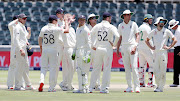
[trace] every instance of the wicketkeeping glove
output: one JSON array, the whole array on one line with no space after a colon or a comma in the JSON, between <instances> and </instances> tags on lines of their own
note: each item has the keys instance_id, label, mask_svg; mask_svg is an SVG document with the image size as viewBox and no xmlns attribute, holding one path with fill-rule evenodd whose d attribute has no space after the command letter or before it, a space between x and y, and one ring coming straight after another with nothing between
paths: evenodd
<instances>
[{"instance_id":1,"label":"wicketkeeping glove","mask_svg":"<svg viewBox=\"0 0 180 101\"><path fill-rule=\"evenodd\" d=\"M27 44L27 48L26 46L28 56L31 56L33 53L32 46L28 45Z\"/></svg>"},{"instance_id":2,"label":"wicketkeeping glove","mask_svg":"<svg viewBox=\"0 0 180 101\"><path fill-rule=\"evenodd\" d=\"M88 52L87 53L83 58L83 60L85 63L89 63L91 59L91 54L92 53Z\"/></svg>"},{"instance_id":3,"label":"wicketkeeping glove","mask_svg":"<svg viewBox=\"0 0 180 101\"><path fill-rule=\"evenodd\" d=\"M74 49L73 52L72 57L71 55L72 60L75 60L76 54L76 49Z\"/></svg>"}]
</instances>

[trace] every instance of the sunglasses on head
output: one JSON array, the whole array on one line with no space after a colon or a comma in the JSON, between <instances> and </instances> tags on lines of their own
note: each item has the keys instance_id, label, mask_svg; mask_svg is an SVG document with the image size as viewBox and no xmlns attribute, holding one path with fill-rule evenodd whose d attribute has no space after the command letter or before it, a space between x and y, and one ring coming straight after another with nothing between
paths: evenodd
<instances>
[{"instance_id":1,"label":"sunglasses on head","mask_svg":"<svg viewBox=\"0 0 180 101\"><path fill-rule=\"evenodd\" d=\"M21 19L26 20L28 18L23 18Z\"/></svg>"}]
</instances>

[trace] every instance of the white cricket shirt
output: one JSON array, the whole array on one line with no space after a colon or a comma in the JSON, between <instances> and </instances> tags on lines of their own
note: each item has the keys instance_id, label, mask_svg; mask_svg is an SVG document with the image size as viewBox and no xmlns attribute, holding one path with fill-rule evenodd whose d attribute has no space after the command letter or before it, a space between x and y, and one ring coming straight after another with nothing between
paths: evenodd
<instances>
[{"instance_id":1,"label":"white cricket shirt","mask_svg":"<svg viewBox=\"0 0 180 101\"><path fill-rule=\"evenodd\" d=\"M58 45L59 41L59 37L61 34L61 37L64 32L64 29L62 28L57 27L55 24L49 23L47 25L42 28L39 36L40 37L44 38L43 39L42 48L57 48L59 44Z\"/></svg>"},{"instance_id":2,"label":"white cricket shirt","mask_svg":"<svg viewBox=\"0 0 180 101\"><path fill-rule=\"evenodd\" d=\"M74 48L76 44L76 36L74 28L70 27L69 29L69 33L63 33L62 35L64 46L65 47L69 47Z\"/></svg>"},{"instance_id":3,"label":"white cricket shirt","mask_svg":"<svg viewBox=\"0 0 180 101\"><path fill-rule=\"evenodd\" d=\"M84 24L83 26L79 27L79 24L76 30L76 47L77 49L82 48L90 48L91 43L91 39L90 32L87 26Z\"/></svg>"},{"instance_id":4,"label":"white cricket shirt","mask_svg":"<svg viewBox=\"0 0 180 101\"><path fill-rule=\"evenodd\" d=\"M8 24L8 28L10 32L11 38L11 45L13 45L14 38L13 31L16 25L16 22L19 20L17 19L12 21Z\"/></svg>"},{"instance_id":5,"label":"white cricket shirt","mask_svg":"<svg viewBox=\"0 0 180 101\"><path fill-rule=\"evenodd\" d=\"M92 43L93 47L106 47L110 46L112 47L110 43L111 42L113 42L113 46L116 46L119 39L119 35L116 27L109 23L108 21L104 20L100 23L95 25L91 31L91 35L95 35L95 41ZM115 37L114 43L113 40L113 34Z\"/></svg>"},{"instance_id":6,"label":"white cricket shirt","mask_svg":"<svg viewBox=\"0 0 180 101\"><path fill-rule=\"evenodd\" d=\"M27 44L25 44L29 41L27 39L31 38L30 37L30 36L25 27L22 23L18 22L18 23L14 28L14 33L13 31L14 37L14 46L19 50L23 49L22 48L27 46Z\"/></svg>"},{"instance_id":7,"label":"white cricket shirt","mask_svg":"<svg viewBox=\"0 0 180 101\"><path fill-rule=\"evenodd\" d=\"M145 42L145 41L147 38L147 37L151 31L151 28L148 23L143 22L143 23L139 28L139 32L140 38L138 46L138 49L149 49L149 48ZM149 41L151 45L153 45L152 40Z\"/></svg>"},{"instance_id":8,"label":"white cricket shirt","mask_svg":"<svg viewBox=\"0 0 180 101\"><path fill-rule=\"evenodd\" d=\"M138 31L138 27L137 24L133 21L129 21L129 22L127 25L124 21L118 25L118 31L120 36L122 36L122 39L121 44L124 45L136 45L137 44L136 39L136 35L135 37L136 33L140 32Z\"/></svg>"},{"instance_id":9,"label":"white cricket shirt","mask_svg":"<svg viewBox=\"0 0 180 101\"><path fill-rule=\"evenodd\" d=\"M180 46L180 25L178 25L178 27L175 32L175 36L177 40L177 42L174 47L179 46Z\"/></svg>"},{"instance_id":10,"label":"white cricket shirt","mask_svg":"<svg viewBox=\"0 0 180 101\"><path fill-rule=\"evenodd\" d=\"M152 39L153 37L153 42L155 47L155 51L159 51L164 50L166 49L163 49L163 46L168 44L167 43L169 36L171 38L175 37L174 36L170 30L165 28L162 28L160 32L156 27L155 29L153 29L150 33L147 38Z\"/></svg>"}]
</instances>

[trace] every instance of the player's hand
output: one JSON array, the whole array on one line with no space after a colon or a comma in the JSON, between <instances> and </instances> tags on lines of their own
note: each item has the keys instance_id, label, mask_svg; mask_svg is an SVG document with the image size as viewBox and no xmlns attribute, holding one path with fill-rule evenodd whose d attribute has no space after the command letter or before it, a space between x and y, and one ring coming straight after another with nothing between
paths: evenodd
<instances>
[{"instance_id":1,"label":"player's hand","mask_svg":"<svg viewBox=\"0 0 180 101\"><path fill-rule=\"evenodd\" d=\"M91 48L94 50L96 50L96 48L94 47Z\"/></svg>"},{"instance_id":2,"label":"player's hand","mask_svg":"<svg viewBox=\"0 0 180 101\"><path fill-rule=\"evenodd\" d=\"M28 45L30 45L30 43L28 42L25 43Z\"/></svg>"},{"instance_id":3,"label":"player's hand","mask_svg":"<svg viewBox=\"0 0 180 101\"><path fill-rule=\"evenodd\" d=\"M119 56L120 58L119 51L119 50L118 49L116 54L118 58Z\"/></svg>"},{"instance_id":4,"label":"player's hand","mask_svg":"<svg viewBox=\"0 0 180 101\"><path fill-rule=\"evenodd\" d=\"M22 50L21 48L20 52L22 57L23 56L24 58L25 54L24 50Z\"/></svg>"},{"instance_id":5,"label":"player's hand","mask_svg":"<svg viewBox=\"0 0 180 101\"><path fill-rule=\"evenodd\" d=\"M180 57L180 52L176 55L179 55Z\"/></svg>"},{"instance_id":6,"label":"player's hand","mask_svg":"<svg viewBox=\"0 0 180 101\"><path fill-rule=\"evenodd\" d=\"M30 32L31 30L31 28L29 27L27 27L27 31Z\"/></svg>"},{"instance_id":7,"label":"player's hand","mask_svg":"<svg viewBox=\"0 0 180 101\"><path fill-rule=\"evenodd\" d=\"M167 49L170 49L170 47L169 47L165 45L164 44L163 49L169 50Z\"/></svg>"},{"instance_id":8,"label":"player's hand","mask_svg":"<svg viewBox=\"0 0 180 101\"><path fill-rule=\"evenodd\" d=\"M137 46L136 46L134 47L133 47L131 51L131 55L134 55L136 51Z\"/></svg>"},{"instance_id":9,"label":"player's hand","mask_svg":"<svg viewBox=\"0 0 180 101\"><path fill-rule=\"evenodd\" d=\"M155 46L151 48L151 50L155 50Z\"/></svg>"},{"instance_id":10,"label":"player's hand","mask_svg":"<svg viewBox=\"0 0 180 101\"><path fill-rule=\"evenodd\" d=\"M42 54L42 46L40 46L40 54Z\"/></svg>"}]
</instances>

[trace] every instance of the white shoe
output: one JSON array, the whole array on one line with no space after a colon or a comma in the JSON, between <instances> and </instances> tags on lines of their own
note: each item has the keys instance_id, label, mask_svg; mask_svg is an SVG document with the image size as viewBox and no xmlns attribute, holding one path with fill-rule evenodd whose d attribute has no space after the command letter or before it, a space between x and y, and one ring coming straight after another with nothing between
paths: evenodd
<instances>
[{"instance_id":1,"label":"white shoe","mask_svg":"<svg viewBox=\"0 0 180 101\"><path fill-rule=\"evenodd\" d=\"M158 87L153 91L156 92L164 92L158 88Z\"/></svg>"},{"instance_id":2,"label":"white shoe","mask_svg":"<svg viewBox=\"0 0 180 101\"><path fill-rule=\"evenodd\" d=\"M176 84L172 84L168 86L172 87L178 87L178 85Z\"/></svg>"},{"instance_id":3,"label":"white shoe","mask_svg":"<svg viewBox=\"0 0 180 101\"><path fill-rule=\"evenodd\" d=\"M140 88L138 87L136 87L135 90L136 93L140 93Z\"/></svg>"},{"instance_id":4,"label":"white shoe","mask_svg":"<svg viewBox=\"0 0 180 101\"><path fill-rule=\"evenodd\" d=\"M84 90L76 90L74 91L72 92L74 93L88 93Z\"/></svg>"},{"instance_id":5,"label":"white shoe","mask_svg":"<svg viewBox=\"0 0 180 101\"><path fill-rule=\"evenodd\" d=\"M25 91L25 89L21 87L19 88L15 87L14 91L15 90L20 91Z\"/></svg>"},{"instance_id":6,"label":"white shoe","mask_svg":"<svg viewBox=\"0 0 180 101\"><path fill-rule=\"evenodd\" d=\"M101 90L100 93L104 93L108 94L109 92L106 88L105 90Z\"/></svg>"},{"instance_id":7,"label":"white shoe","mask_svg":"<svg viewBox=\"0 0 180 101\"><path fill-rule=\"evenodd\" d=\"M10 90L13 90L15 88L8 86L9 91Z\"/></svg>"},{"instance_id":8,"label":"white shoe","mask_svg":"<svg viewBox=\"0 0 180 101\"><path fill-rule=\"evenodd\" d=\"M133 92L133 89L130 87L129 87L123 92Z\"/></svg>"},{"instance_id":9,"label":"white shoe","mask_svg":"<svg viewBox=\"0 0 180 101\"><path fill-rule=\"evenodd\" d=\"M54 89L50 89L49 87L48 92L56 92L56 90Z\"/></svg>"},{"instance_id":10,"label":"white shoe","mask_svg":"<svg viewBox=\"0 0 180 101\"><path fill-rule=\"evenodd\" d=\"M93 89L91 88L89 88L89 93L93 93Z\"/></svg>"},{"instance_id":11,"label":"white shoe","mask_svg":"<svg viewBox=\"0 0 180 101\"><path fill-rule=\"evenodd\" d=\"M63 83L62 81L59 85L62 90L64 91L68 91L68 87L67 87L62 84Z\"/></svg>"},{"instance_id":12,"label":"white shoe","mask_svg":"<svg viewBox=\"0 0 180 101\"><path fill-rule=\"evenodd\" d=\"M28 85L24 88L27 90L36 90L36 88L35 88L30 85L29 87Z\"/></svg>"}]
</instances>

